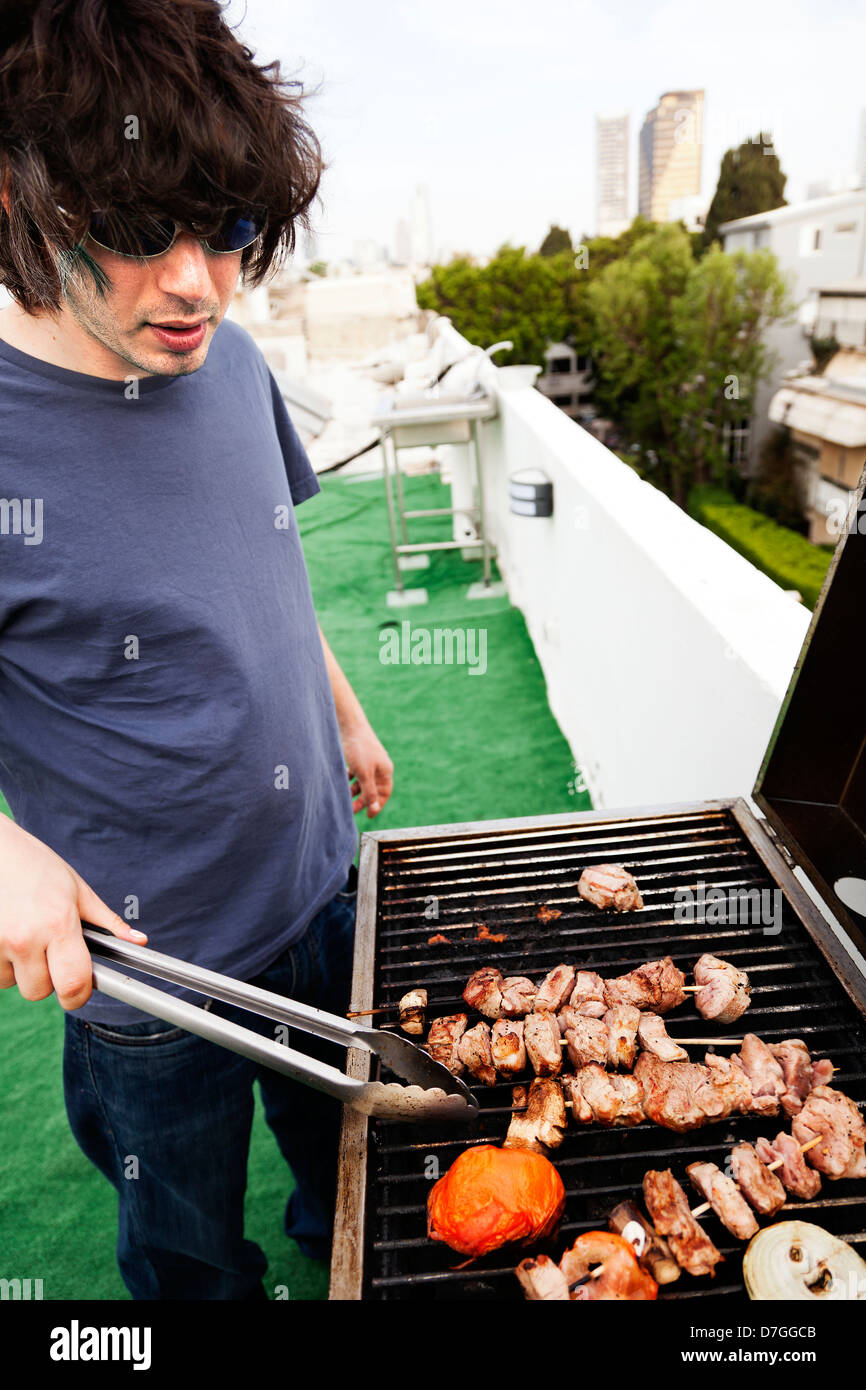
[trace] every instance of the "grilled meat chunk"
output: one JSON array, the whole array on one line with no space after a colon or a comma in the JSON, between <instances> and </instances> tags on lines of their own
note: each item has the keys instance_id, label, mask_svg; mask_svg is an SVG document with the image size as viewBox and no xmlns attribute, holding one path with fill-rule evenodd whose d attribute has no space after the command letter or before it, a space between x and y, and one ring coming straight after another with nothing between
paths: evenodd
<instances>
[{"instance_id":1,"label":"grilled meat chunk","mask_svg":"<svg viewBox=\"0 0 866 1390\"><path fill-rule=\"evenodd\" d=\"M503 980L502 972L493 967L483 967L472 974L467 983L462 996L467 1005L481 1012L486 1017L493 1020L500 1018L502 999L501 989Z\"/></svg>"},{"instance_id":2,"label":"grilled meat chunk","mask_svg":"<svg viewBox=\"0 0 866 1390\"><path fill-rule=\"evenodd\" d=\"M535 996L534 1007L536 1011L547 1010L555 1012L569 1000L574 986L575 972L573 966L559 965L549 972L545 977Z\"/></svg>"},{"instance_id":3,"label":"grilled meat chunk","mask_svg":"<svg viewBox=\"0 0 866 1390\"><path fill-rule=\"evenodd\" d=\"M578 971L575 978L574 988L568 1002L571 1008L584 1015L594 1017L602 1017L607 1007L604 992L604 981L597 973L588 971Z\"/></svg>"},{"instance_id":4,"label":"grilled meat chunk","mask_svg":"<svg viewBox=\"0 0 866 1390\"><path fill-rule=\"evenodd\" d=\"M502 996L500 1016L506 1018L513 1018L522 1017L532 1012L536 994L536 987L528 978L519 976L505 978L501 987Z\"/></svg>"},{"instance_id":5,"label":"grilled meat chunk","mask_svg":"<svg viewBox=\"0 0 866 1390\"><path fill-rule=\"evenodd\" d=\"M666 1063L646 1052L640 1052L633 1074L643 1085L643 1105L647 1118L664 1127L680 1132L685 1132L704 1124L707 1119L728 1114L725 1101L713 1085L709 1069L699 1064L678 1062Z\"/></svg>"},{"instance_id":6,"label":"grilled meat chunk","mask_svg":"<svg viewBox=\"0 0 866 1390\"><path fill-rule=\"evenodd\" d=\"M622 865L612 864L586 867L580 877L577 891L580 896L602 910L613 910L617 912L624 912L643 908L643 901L634 878Z\"/></svg>"},{"instance_id":7,"label":"grilled meat chunk","mask_svg":"<svg viewBox=\"0 0 866 1390\"><path fill-rule=\"evenodd\" d=\"M709 1162L695 1162L687 1166L686 1171L693 1185L703 1196L728 1230L739 1240L748 1240L757 1233L759 1226L751 1209L733 1181L720 1170L716 1164Z\"/></svg>"},{"instance_id":8,"label":"grilled meat chunk","mask_svg":"<svg viewBox=\"0 0 866 1390\"><path fill-rule=\"evenodd\" d=\"M617 1004L607 1010L602 1021L608 1030L608 1060L611 1066L629 1069L633 1066L637 1050L637 1031L641 1015L639 1009L627 1004Z\"/></svg>"},{"instance_id":9,"label":"grilled meat chunk","mask_svg":"<svg viewBox=\"0 0 866 1390\"><path fill-rule=\"evenodd\" d=\"M794 1138L801 1144L805 1144L820 1135L822 1141L809 1150L806 1156L809 1165L831 1179L866 1177L866 1127L858 1107L843 1093L827 1086L818 1086L807 1098L801 1111L794 1117L792 1127Z\"/></svg>"},{"instance_id":10,"label":"grilled meat chunk","mask_svg":"<svg viewBox=\"0 0 866 1390\"><path fill-rule=\"evenodd\" d=\"M492 1058L490 1025L486 1022L482 1021L463 1033L458 1042L457 1055L472 1077L489 1086L493 1086L497 1080Z\"/></svg>"},{"instance_id":11,"label":"grilled meat chunk","mask_svg":"<svg viewBox=\"0 0 866 1390\"><path fill-rule=\"evenodd\" d=\"M544 1149L537 1137L534 1126L526 1120L526 1112L528 1105L528 1085L520 1084L512 1087L512 1103L513 1111L503 1146L511 1148L524 1148L543 1154Z\"/></svg>"},{"instance_id":12,"label":"grilled meat chunk","mask_svg":"<svg viewBox=\"0 0 866 1390\"><path fill-rule=\"evenodd\" d=\"M603 1020L578 1016L574 1018L574 1026L565 1033L569 1058L574 1068L580 1068L594 1061L606 1067L608 1060L609 1038L608 1029Z\"/></svg>"},{"instance_id":13,"label":"grilled meat chunk","mask_svg":"<svg viewBox=\"0 0 866 1390\"><path fill-rule=\"evenodd\" d=\"M812 1090L823 1085L830 1086L835 1069L831 1060L825 1058L817 1061L812 1064Z\"/></svg>"},{"instance_id":14,"label":"grilled meat chunk","mask_svg":"<svg viewBox=\"0 0 866 1390\"><path fill-rule=\"evenodd\" d=\"M771 1175L792 1195L804 1200L809 1200L815 1197L821 1189L821 1177L817 1170L807 1167L805 1156L795 1138L782 1130L772 1141L762 1136L757 1139L755 1145L757 1155L765 1166L781 1160L781 1166ZM756 1206L756 1210L763 1212L764 1208ZM775 1211L778 1207L774 1206L768 1211Z\"/></svg>"},{"instance_id":15,"label":"grilled meat chunk","mask_svg":"<svg viewBox=\"0 0 866 1390\"><path fill-rule=\"evenodd\" d=\"M561 1146L567 1126L567 1117L562 1090L557 1080L537 1078L528 1086L513 1087L513 1104L516 1112L512 1115L504 1146L512 1148L527 1148L543 1153ZM520 1113L520 1107L525 1105L526 1109Z\"/></svg>"},{"instance_id":16,"label":"grilled meat chunk","mask_svg":"<svg viewBox=\"0 0 866 1390\"><path fill-rule=\"evenodd\" d=\"M762 1156L750 1143L742 1142L734 1146L730 1155L733 1178L754 1210L763 1215L772 1215L785 1204L785 1191L777 1176L767 1168Z\"/></svg>"},{"instance_id":17,"label":"grilled meat chunk","mask_svg":"<svg viewBox=\"0 0 866 1390\"><path fill-rule=\"evenodd\" d=\"M754 1100L748 1076L737 1056L727 1057L717 1053L707 1052L704 1061L709 1072L711 1084L718 1093L724 1107L724 1113L753 1113Z\"/></svg>"},{"instance_id":18,"label":"grilled meat chunk","mask_svg":"<svg viewBox=\"0 0 866 1390\"><path fill-rule=\"evenodd\" d=\"M798 1114L814 1086L826 1084L827 1068L832 1077L832 1064L826 1059L813 1065L809 1051L805 1043L798 1039L788 1039L770 1047L770 1051L782 1068L785 1089L780 1096L782 1108L788 1116ZM817 1066L820 1079L815 1080L814 1074Z\"/></svg>"},{"instance_id":19,"label":"grilled meat chunk","mask_svg":"<svg viewBox=\"0 0 866 1390\"><path fill-rule=\"evenodd\" d=\"M409 991L399 1000L399 1023L402 1030L411 1035L423 1035L425 1020L425 1012L428 1001L427 989L420 988Z\"/></svg>"},{"instance_id":20,"label":"grilled meat chunk","mask_svg":"<svg viewBox=\"0 0 866 1390\"><path fill-rule=\"evenodd\" d=\"M750 983L747 975L729 963L711 954L703 954L694 967L695 983L701 987L695 994L696 1007L703 1018L726 1024L736 1021L750 1005Z\"/></svg>"},{"instance_id":21,"label":"grilled meat chunk","mask_svg":"<svg viewBox=\"0 0 866 1390\"><path fill-rule=\"evenodd\" d=\"M619 1235L605 1231L591 1231L581 1234L559 1262L569 1288L570 1297L577 1301L617 1300L642 1301L654 1300L657 1296L657 1283L640 1265L632 1246Z\"/></svg>"},{"instance_id":22,"label":"grilled meat chunk","mask_svg":"<svg viewBox=\"0 0 866 1390\"><path fill-rule=\"evenodd\" d=\"M622 1202L612 1211L609 1218L609 1227L615 1233L621 1235L637 1248L635 1241L643 1235L642 1247L638 1256L638 1261L660 1286L680 1279L681 1270L673 1256L668 1244L655 1230L637 1206L631 1202Z\"/></svg>"},{"instance_id":23,"label":"grilled meat chunk","mask_svg":"<svg viewBox=\"0 0 866 1390\"><path fill-rule=\"evenodd\" d=\"M491 1036L491 1049L493 1064L497 1071L505 1077L518 1075L527 1068L527 1056L524 1041L524 1020L514 1020L500 1019L493 1024Z\"/></svg>"},{"instance_id":24,"label":"grilled meat chunk","mask_svg":"<svg viewBox=\"0 0 866 1390\"><path fill-rule=\"evenodd\" d=\"M468 1022L468 1015L462 1013L433 1019L425 1048L432 1058L447 1067L454 1075L459 1076L464 1072L464 1065L459 1056L458 1044L466 1029Z\"/></svg>"},{"instance_id":25,"label":"grilled meat chunk","mask_svg":"<svg viewBox=\"0 0 866 1390\"><path fill-rule=\"evenodd\" d=\"M557 1017L561 1034L564 1038L569 1030L577 1026L577 1020L581 1019L586 1016L580 1012L569 1004L565 1004L557 1013Z\"/></svg>"},{"instance_id":26,"label":"grilled meat chunk","mask_svg":"<svg viewBox=\"0 0 866 1390\"><path fill-rule=\"evenodd\" d=\"M561 1037L556 1016L550 1011L531 1012L524 1020L524 1039L527 1055L534 1070L539 1077L553 1077L559 1075L562 1068L562 1058Z\"/></svg>"},{"instance_id":27,"label":"grilled meat chunk","mask_svg":"<svg viewBox=\"0 0 866 1390\"><path fill-rule=\"evenodd\" d=\"M666 1062L688 1061L688 1053L668 1036L664 1020L657 1014L650 1012L641 1012L637 1027L637 1036L641 1049Z\"/></svg>"},{"instance_id":28,"label":"grilled meat chunk","mask_svg":"<svg viewBox=\"0 0 866 1390\"><path fill-rule=\"evenodd\" d=\"M570 1301L567 1279L557 1263L548 1256L543 1254L536 1257L523 1260L517 1267L515 1272L524 1292L526 1299L530 1301Z\"/></svg>"},{"instance_id":29,"label":"grilled meat chunk","mask_svg":"<svg viewBox=\"0 0 866 1390\"><path fill-rule=\"evenodd\" d=\"M667 1238L672 1251L680 1266L695 1277L706 1275L714 1277L715 1265L724 1258L692 1215L686 1195L670 1170L648 1170L643 1179L643 1194L652 1222L659 1234Z\"/></svg>"},{"instance_id":30,"label":"grilled meat chunk","mask_svg":"<svg viewBox=\"0 0 866 1390\"><path fill-rule=\"evenodd\" d=\"M619 1075L606 1072L602 1066L593 1062L583 1067L565 1081L572 1101L572 1115L575 1123L586 1124L596 1122L604 1126L629 1126L641 1123L645 1116L642 1104L642 1084L632 1075Z\"/></svg>"},{"instance_id":31,"label":"grilled meat chunk","mask_svg":"<svg viewBox=\"0 0 866 1390\"><path fill-rule=\"evenodd\" d=\"M628 1003L639 1009L663 1014L684 1002L686 996L682 988L686 977L674 964L671 957L667 956L659 960L648 962L625 975L605 981L604 995L608 1008L617 1003Z\"/></svg>"},{"instance_id":32,"label":"grilled meat chunk","mask_svg":"<svg viewBox=\"0 0 866 1390\"><path fill-rule=\"evenodd\" d=\"M743 1067L748 1075L753 1094L752 1113L778 1115L779 1101L786 1088L782 1068L763 1041L754 1034L746 1033L739 1055Z\"/></svg>"}]
</instances>

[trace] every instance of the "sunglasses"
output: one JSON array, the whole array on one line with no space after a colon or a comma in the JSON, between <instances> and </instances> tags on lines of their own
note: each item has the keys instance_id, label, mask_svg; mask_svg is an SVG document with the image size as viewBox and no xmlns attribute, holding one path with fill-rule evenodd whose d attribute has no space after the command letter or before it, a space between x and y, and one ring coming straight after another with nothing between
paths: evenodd
<instances>
[{"instance_id":1,"label":"sunglasses","mask_svg":"<svg viewBox=\"0 0 866 1390\"><path fill-rule=\"evenodd\" d=\"M150 218L138 222L112 214L94 214L89 225L89 236L97 245L117 255L138 259L149 259L162 255L172 247L182 229L178 223L168 219ZM233 215L215 232L199 236L199 240L214 254L230 254L242 251L253 244L262 233L266 219L265 214L256 212L244 215Z\"/></svg>"}]
</instances>

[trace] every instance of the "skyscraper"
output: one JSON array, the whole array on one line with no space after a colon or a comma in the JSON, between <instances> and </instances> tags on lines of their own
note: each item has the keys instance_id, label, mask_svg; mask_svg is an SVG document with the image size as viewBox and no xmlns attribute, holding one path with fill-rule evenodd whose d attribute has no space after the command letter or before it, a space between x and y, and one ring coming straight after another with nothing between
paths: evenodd
<instances>
[{"instance_id":1,"label":"skyscraper","mask_svg":"<svg viewBox=\"0 0 866 1390\"><path fill-rule=\"evenodd\" d=\"M628 161L629 117L627 113L596 115L596 177L597 199L596 231L598 235L616 237L628 227Z\"/></svg>"},{"instance_id":2,"label":"skyscraper","mask_svg":"<svg viewBox=\"0 0 866 1390\"><path fill-rule=\"evenodd\" d=\"M672 204L683 205L682 200L700 197L701 187L702 137L704 94L702 90L668 92L662 95L658 105L646 115L640 134L639 151L639 184L638 207L640 216L659 222L674 220L679 214L671 209Z\"/></svg>"}]
</instances>

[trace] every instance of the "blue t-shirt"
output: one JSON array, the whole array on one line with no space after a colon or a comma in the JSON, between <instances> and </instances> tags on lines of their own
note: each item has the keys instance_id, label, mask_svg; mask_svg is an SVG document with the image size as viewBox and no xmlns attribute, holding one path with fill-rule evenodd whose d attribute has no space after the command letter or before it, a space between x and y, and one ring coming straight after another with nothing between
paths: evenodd
<instances>
[{"instance_id":1,"label":"blue t-shirt","mask_svg":"<svg viewBox=\"0 0 866 1390\"><path fill-rule=\"evenodd\" d=\"M358 843L336 717L293 508L320 488L267 365L248 333L229 320L215 332L204 367L187 376L110 381L46 364L0 341L0 784L17 822L66 859L112 909L148 934L151 948L247 980L293 943L346 879ZM107 1023L140 1021L142 1014L96 991L77 1016ZM201 1002L200 996L159 982L158 987Z\"/></svg>"}]
</instances>

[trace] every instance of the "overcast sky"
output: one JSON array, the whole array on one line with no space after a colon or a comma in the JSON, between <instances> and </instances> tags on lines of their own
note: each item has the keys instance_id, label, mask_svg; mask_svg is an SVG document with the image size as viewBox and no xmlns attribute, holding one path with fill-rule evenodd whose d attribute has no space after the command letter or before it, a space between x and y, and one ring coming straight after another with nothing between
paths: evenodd
<instances>
[{"instance_id":1,"label":"overcast sky","mask_svg":"<svg viewBox=\"0 0 866 1390\"><path fill-rule=\"evenodd\" d=\"M810 182L842 180L855 166L860 111L866 104L866 6L862 0L731 0L705 6L700 0L546 0L537 6L524 0L366 0L231 0L226 15L261 61L279 58L285 71L322 90L308 102L309 117L331 165L322 182L323 209L314 212L324 258L350 254L355 238L371 237L393 248L395 222L406 215L412 188L422 181L429 186L434 244L488 254L506 239L535 250L552 221L568 227L574 239L595 230L594 117L597 112L628 110L631 116L629 181L632 214L636 211L637 137L644 116L666 89L705 88L703 193L712 195L723 150L759 128L772 130L793 202L803 197Z\"/></svg>"}]
</instances>

